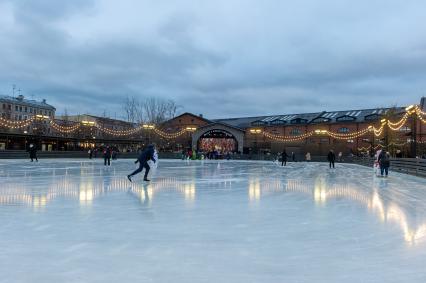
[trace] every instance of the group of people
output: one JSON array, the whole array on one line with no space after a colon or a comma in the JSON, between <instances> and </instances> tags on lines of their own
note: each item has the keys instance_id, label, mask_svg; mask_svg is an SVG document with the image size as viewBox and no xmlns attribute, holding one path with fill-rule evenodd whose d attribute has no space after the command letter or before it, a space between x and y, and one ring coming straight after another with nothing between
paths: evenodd
<instances>
[{"instance_id":1,"label":"group of people","mask_svg":"<svg viewBox=\"0 0 426 283\"><path fill-rule=\"evenodd\" d=\"M291 152L291 155L288 155L285 148L281 154L281 164L282 166L286 166L287 162L290 157L293 162L297 161L296 160L296 157L294 152ZM337 155L333 152L335 151L331 149L327 155L327 160L329 163L329 167L331 168L335 168L336 156ZM305 156L305 161L311 161L311 156L310 152L307 152ZM339 152L338 156L338 160L339 162L343 161L343 156L342 152Z\"/></svg>"}]
</instances>

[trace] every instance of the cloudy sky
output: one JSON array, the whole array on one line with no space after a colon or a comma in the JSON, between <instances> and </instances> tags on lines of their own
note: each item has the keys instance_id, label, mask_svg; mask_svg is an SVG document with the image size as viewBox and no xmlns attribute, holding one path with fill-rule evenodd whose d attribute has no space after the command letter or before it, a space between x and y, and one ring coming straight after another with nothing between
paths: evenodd
<instances>
[{"instance_id":1,"label":"cloudy sky","mask_svg":"<svg viewBox=\"0 0 426 283\"><path fill-rule=\"evenodd\" d=\"M312 111L350 109L417 103L426 92L426 1L364 0L351 1L337 0L264 1L254 0L211 0L207 1L167 0L0 0L0 94L11 94L15 83L25 96L40 99L45 98L62 113L66 107L69 113L89 113L99 114L106 110L109 115L120 117L123 99L127 96L148 97L155 96L174 100L182 107L181 111L201 113L210 118L292 113Z\"/></svg>"}]
</instances>

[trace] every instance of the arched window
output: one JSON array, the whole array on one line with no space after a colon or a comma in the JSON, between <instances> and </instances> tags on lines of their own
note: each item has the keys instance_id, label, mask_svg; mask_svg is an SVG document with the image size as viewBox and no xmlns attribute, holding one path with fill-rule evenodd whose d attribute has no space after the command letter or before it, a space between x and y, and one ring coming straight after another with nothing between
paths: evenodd
<instances>
[{"instance_id":1,"label":"arched window","mask_svg":"<svg viewBox=\"0 0 426 283\"><path fill-rule=\"evenodd\" d=\"M343 128L339 128L338 131L340 133L349 133L350 132L349 128L345 127L341 127Z\"/></svg>"}]
</instances>

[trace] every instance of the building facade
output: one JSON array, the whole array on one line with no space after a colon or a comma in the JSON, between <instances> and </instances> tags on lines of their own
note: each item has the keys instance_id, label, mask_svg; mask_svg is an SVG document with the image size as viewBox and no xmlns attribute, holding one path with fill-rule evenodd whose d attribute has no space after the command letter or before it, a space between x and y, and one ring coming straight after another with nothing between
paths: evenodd
<instances>
[{"instance_id":1,"label":"building facade","mask_svg":"<svg viewBox=\"0 0 426 283\"><path fill-rule=\"evenodd\" d=\"M122 150L135 150L155 141L160 151L181 152L190 149L205 152L252 154L274 154L286 150L289 155L292 151L300 160L308 151L312 155L325 155L332 149L345 155L362 153L375 151L378 147L385 146L393 153L400 151L405 157L426 154L426 101L424 97L417 106L362 109L339 111L323 111L312 113L300 113L219 119L207 119L200 115L185 113L158 125L136 124L114 119L85 114L55 117L55 108L44 101L38 102L19 96L15 98L1 96L0 103L1 116L0 131L0 150L9 149L26 149L29 143L36 143L41 150L80 150L107 145L114 146Z\"/></svg>"}]
</instances>

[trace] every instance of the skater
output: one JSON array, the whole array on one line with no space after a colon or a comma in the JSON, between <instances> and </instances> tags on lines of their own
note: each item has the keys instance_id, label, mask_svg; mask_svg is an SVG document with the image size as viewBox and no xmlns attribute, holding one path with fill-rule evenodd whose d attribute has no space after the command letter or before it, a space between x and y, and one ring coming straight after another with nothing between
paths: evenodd
<instances>
[{"instance_id":1,"label":"skater","mask_svg":"<svg viewBox=\"0 0 426 283\"><path fill-rule=\"evenodd\" d=\"M339 152L338 155L338 161L341 162L343 161L343 156L342 152Z\"/></svg>"},{"instance_id":2,"label":"skater","mask_svg":"<svg viewBox=\"0 0 426 283\"><path fill-rule=\"evenodd\" d=\"M93 150L91 149L90 148L88 152L89 156L89 159L92 159L93 155Z\"/></svg>"},{"instance_id":3,"label":"skater","mask_svg":"<svg viewBox=\"0 0 426 283\"><path fill-rule=\"evenodd\" d=\"M31 162L35 161L34 160L35 158L36 162L38 162L37 153L37 149L35 145L34 144L30 144L29 147L29 151L28 149L30 156Z\"/></svg>"},{"instance_id":4,"label":"skater","mask_svg":"<svg viewBox=\"0 0 426 283\"><path fill-rule=\"evenodd\" d=\"M110 166L111 162L111 151L108 145L104 150L103 154L104 160L104 166Z\"/></svg>"},{"instance_id":5,"label":"skater","mask_svg":"<svg viewBox=\"0 0 426 283\"><path fill-rule=\"evenodd\" d=\"M335 167L335 161L336 157L334 151L332 150L330 150L327 156L327 160L329 161L329 167L334 169Z\"/></svg>"},{"instance_id":6,"label":"skater","mask_svg":"<svg viewBox=\"0 0 426 283\"><path fill-rule=\"evenodd\" d=\"M144 181L149 181L147 182L151 181L147 179L150 168L148 161L151 160L155 163L156 163L156 159L154 158L155 152L154 145L149 145L148 148L141 153L138 158L135 162L135 164L139 162L139 168L134 171L134 172L127 176L127 177L131 183L132 181L132 176L133 176L143 171L144 167L145 168Z\"/></svg>"},{"instance_id":7,"label":"skater","mask_svg":"<svg viewBox=\"0 0 426 283\"><path fill-rule=\"evenodd\" d=\"M378 160L380 167L380 171L382 178L384 174L385 172L385 176L388 177L388 173L390 165L390 154L384 150L382 150L379 155Z\"/></svg>"},{"instance_id":8,"label":"skater","mask_svg":"<svg viewBox=\"0 0 426 283\"><path fill-rule=\"evenodd\" d=\"M305 158L307 162L310 162L311 160L311 156L310 152L307 152Z\"/></svg>"},{"instance_id":9,"label":"skater","mask_svg":"<svg viewBox=\"0 0 426 283\"><path fill-rule=\"evenodd\" d=\"M282 166L286 166L287 160L288 156L289 157L287 153L286 154L286 150L284 149L281 155L282 162Z\"/></svg>"}]
</instances>

